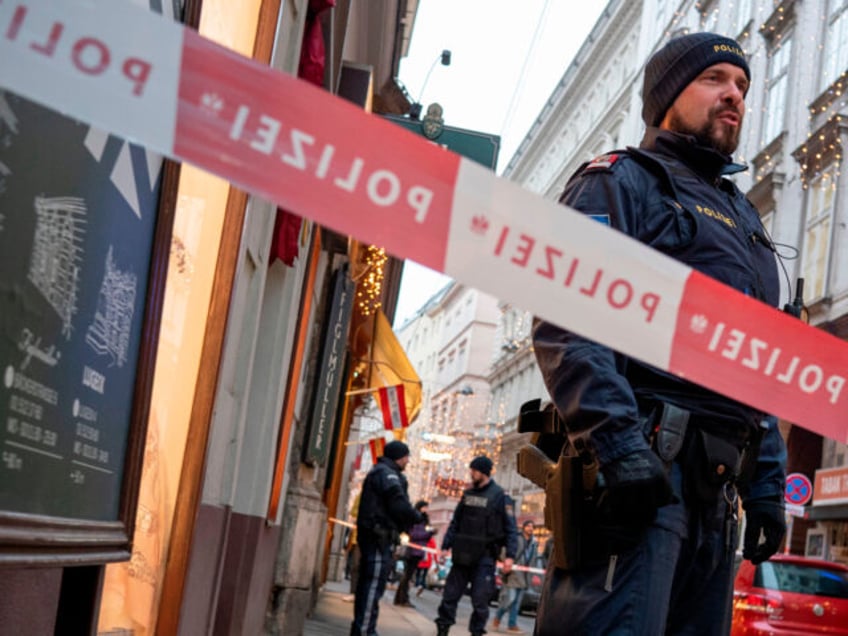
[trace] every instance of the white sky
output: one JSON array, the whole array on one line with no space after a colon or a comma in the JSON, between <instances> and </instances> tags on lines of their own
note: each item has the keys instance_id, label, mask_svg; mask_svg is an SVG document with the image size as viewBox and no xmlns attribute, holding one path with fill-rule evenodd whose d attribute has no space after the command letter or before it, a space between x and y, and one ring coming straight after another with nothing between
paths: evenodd
<instances>
[{"instance_id":1,"label":"white sky","mask_svg":"<svg viewBox=\"0 0 848 636\"><path fill-rule=\"evenodd\" d=\"M608 0L420 0L407 57L401 60L399 76L413 99L421 103L425 112L428 105L436 101L443 106L445 124L501 136L498 172L502 172L605 7ZM394 323L397 328L450 279L411 261L406 261ZM445 67L438 60L443 49L451 50L451 65Z\"/></svg>"}]
</instances>

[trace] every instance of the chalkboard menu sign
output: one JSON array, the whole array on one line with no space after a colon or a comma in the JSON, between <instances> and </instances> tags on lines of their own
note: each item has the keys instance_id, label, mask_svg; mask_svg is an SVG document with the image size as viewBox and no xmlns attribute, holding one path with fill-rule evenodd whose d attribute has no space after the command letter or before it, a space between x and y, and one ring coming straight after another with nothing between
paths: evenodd
<instances>
[{"instance_id":1,"label":"chalkboard menu sign","mask_svg":"<svg viewBox=\"0 0 848 636\"><path fill-rule=\"evenodd\" d=\"M160 184L162 159L107 133L69 119L8 92L0 92L0 513L95 522L119 521L124 472L132 415Z\"/></svg>"}]
</instances>

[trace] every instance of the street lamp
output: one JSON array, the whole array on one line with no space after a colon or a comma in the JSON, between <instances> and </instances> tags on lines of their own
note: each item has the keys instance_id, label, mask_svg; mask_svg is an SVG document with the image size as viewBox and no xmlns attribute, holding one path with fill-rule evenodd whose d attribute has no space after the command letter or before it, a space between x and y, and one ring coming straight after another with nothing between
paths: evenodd
<instances>
[{"instance_id":1,"label":"street lamp","mask_svg":"<svg viewBox=\"0 0 848 636\"><path fill-rule=\"evenodd\" d=\"M409 114L411 119L419 119L421 114L422 108L421 100L425 88L429 80L430 76L436 65L439 61L444 66L449 66L451 62L451 51L446 49L441 52L441 53L433 62L426 76L422 86L419 92L418 99L410 105Z\"/></svg>"}]
</instances>

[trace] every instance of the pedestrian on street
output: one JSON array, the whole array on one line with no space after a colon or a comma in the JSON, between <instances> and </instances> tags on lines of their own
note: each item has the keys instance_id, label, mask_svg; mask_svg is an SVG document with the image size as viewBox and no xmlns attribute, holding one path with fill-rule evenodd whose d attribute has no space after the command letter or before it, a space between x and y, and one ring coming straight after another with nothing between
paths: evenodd
<instances>
[{"instance_id":1,"label":"pedestrian on street","mask_svg":"<svg viewBox=\"0 0 848 636\"><path fill-rule=\"evenodd\" d=\"M500 624L504 615L508 614L508 620L507 633L519 634L524 633L517 623L520 608L523 595L528 586L529 573L514 568L505 578L501 593L505 601L499 605L492 625L494 629L500 629ZM534 535L535 525L532 520L526 520L522 525L522 530L518 537L514 566L532 567L535 563L538 553L538 545Z\"/></svg>"},{"instance_id":2,"label":"pedestrian on street","mask_svg":"<svg viewBox=\"0 0 848 636\"><path fill-rule=\"evenodd\" d=\"M428 549L424 554L417 567L415 582L417 589L416 596L420 596L427 587L427 576L431 568L435 563L438 568L437 560L434 555L438 549L435 537L437 529L433 528L432 531L433 532L426 545Z\"/></svg>"},{"instance_id":3,"label":"pedestrian on street","mask_svg":"<svg viewBox=\"0 0 848 636\"><path fill-rule=\"evenodd\" d=\"M409 587L417 572L419 563L425 555L424 550L416 546L425 547L427 543L434 534L433 530L429 527L428 502L420 499L415 505L415 509L423 516L421 521L413 525L409 532L409 543L406 547L404 562L403 573L398 584L394 599L394 604L410 608L414 607L409 598Z\"/></svg>"},{"instance_id":4,"label":"pedestrian on street","mask_svg":"<svg viewBox=\"0 0 848 636\"><path fill-rule=\"evenodd\" d=\"M598 470L597 484L582 508L582 522L553 530L556 542L543 589L536 624L536 635L573 634L728 634L730 623L734 558L737 545L737 491L747 515L743 557L759 564L778 550L785 533L783 500L786 450L773 417L543 321L536 323L533 336L534 348L542 374L575 455ZM745 168L731 161L740 137L751 73L743 50L736 41L713 33L693 33L670 40L649 59L644 72L642 116L647 128L640 147L611 152L584 164L567 184L560 201L772 307L779 305L779 284L775 248L753 205L728 177ZM570 555L564 537L573 530L580 533L582 551Z\"/></svg>"},{"instance_id":5,"label":"pedestrian on street","mask_svg":"<svg viewBox=\"0 0 848 636\"><path fill-rule=\"evenodd\" d=\"M407 481L403 472L409 460L409 448L402 442L395 440L386 444L382 455L366 477L362 488L357 519L357 538L360 551L360 568L354 603L354 618L350 632L350 636L371 636L376 634L380 598L384 593L389 572L393 565L392 550L401 532L422 520L422 516L412 506L407 493Z\"/></svg>"},{"instance_id":6,"label":"pedestrian on street","mask_svg":"<svg viewBox=\"0 0 848 636\"><path fill-rule=\"evenodd\" d=\"M502 489L491 477L494 462L486 456L482 455L474 458L469 464L472 486L465 490L455 510L442 542L442 550L452 550L452 566L448 574L436 621L439 636L447 636L451 625L455 623L457 604L470 583L473 610L469 622L469 630L472 636L480 636L486 633L485 627L489 613L488 604L493 592L496 558L504 547L506 555L503 564L503 574L508 574L512 568L517 546L517 533L512 502Z\"/></svg>"}]
</instances>

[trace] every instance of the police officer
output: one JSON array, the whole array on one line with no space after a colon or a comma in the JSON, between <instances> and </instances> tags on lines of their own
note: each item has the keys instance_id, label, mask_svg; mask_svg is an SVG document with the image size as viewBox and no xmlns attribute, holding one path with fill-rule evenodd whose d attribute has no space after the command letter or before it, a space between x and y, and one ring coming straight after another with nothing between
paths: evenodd
<instances>
[{"instance_id":1,"label":"police officer","mask_svg":"<svg viewBox=\"0 0 848 636\"><path fill-rule=\"evenodd\" d=\"M351 636L375 635L380 599L384 593L390 570L393 566L392 549L398 539L400 533L424 518L413 508L407 493L407 479L402 473L409 460L409 448L402 442L395 440L386 444L382 455L366 477L362 488L357 519L357 536L361 557L354 604L354 618L350 632Z\"/></svg>"},{"instance_id":2,"label":"police officer","mask_svg":"<svg viewBox=\"0 0 848 636\"><path fill-rule=\"evenodd\" d=\"M493 593L496 559L503 547L506 553L503 565L504 575L511 570L517 547L517 532L512 502L502 489L491 477L493 465L491 458L482 455L474 458L469 464L472 487L465 490L442 541L442 550L451 550L452 564L446 582L436 621L439 636L447 636L450 627L455 621L457 604L470 582L473 611L469 621L469 630L472 636L479 636L486 633L485 626L489 615L488 603Z\"/></svg>"},{"instance_id":3,"label":"police officer","mask_svg":"<svg viewBox=\"0 0 848 636\"><path fill-rule=\"evenodd\" d=\"M600 471L586 527L581 528L584 548L577 566L566 570L549 565L537 618L536 636L560 634L565 627L572 634L728 634L736 535L736 493L741 493L747 520L743 556L758 564L777 551L785 532L783 504L785 447L772 417L542 321L534 326L534 350L547 387L574 448L586 463L595 463ZM742 48L733 40L711 33L694 33L671 40L651 58L645 67L642 116L648 128L640 147L609 153L582 166L567 184L561 202L590 215L725 284L770 305L778 305L779 285L774 248L754 207L727 177L745 168L732 162L743 120L750 73Z\"/></svg>"}]
</instances>

